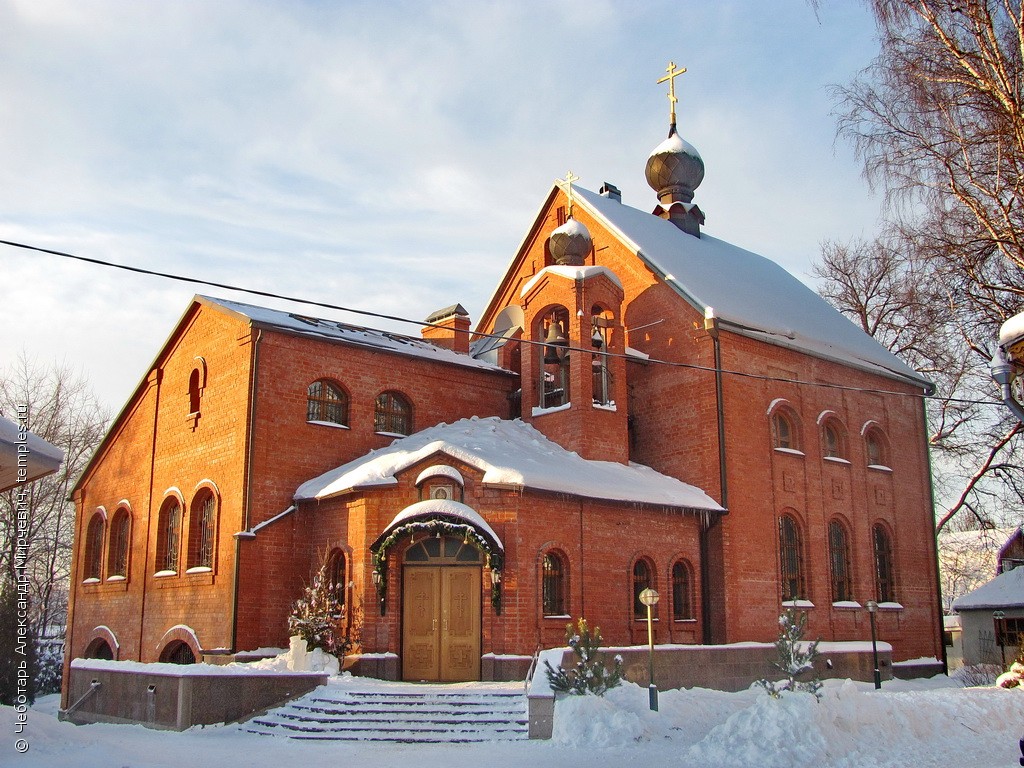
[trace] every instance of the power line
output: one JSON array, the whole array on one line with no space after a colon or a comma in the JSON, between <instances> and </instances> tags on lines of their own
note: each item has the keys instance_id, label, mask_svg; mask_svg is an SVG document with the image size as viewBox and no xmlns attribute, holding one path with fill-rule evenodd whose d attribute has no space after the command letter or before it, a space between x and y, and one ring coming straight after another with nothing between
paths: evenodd
<instances>
[{"instance_id":1,"label":"power line","mask_svg":"<svg viewBox=\"0 0 1024 768\"><path fill-rule=\"evenodd\" d=\"M47 254L91 264L175 281L224 289L262 297L276 299L424 327L440 327L432 323L325 302L182 275L132 266L9 240L0 239L0 244L15 248ZM816 381L811 381L722 369L721 374L758 380L873 394L920 398L933 398L959 404L1003 406L1001 402L992 400L974 400L913 393L909 393ZM716 369L712 367L645 357L644 363L715 373ZM626 354L603 353L608 357L621 357L636 363L637 357ZM519 343L544 347L545 342L519 338ZM475 336L482 338L505 339L500 335L476 332ZM565 351L594 352L587 349L568 346Z\"/></svg>"}]
</instances>

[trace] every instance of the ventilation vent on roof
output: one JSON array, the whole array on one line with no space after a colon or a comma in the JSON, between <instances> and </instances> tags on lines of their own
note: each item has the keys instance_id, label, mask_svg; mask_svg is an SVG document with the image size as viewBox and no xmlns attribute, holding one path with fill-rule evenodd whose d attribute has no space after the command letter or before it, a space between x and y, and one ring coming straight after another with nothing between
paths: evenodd
<instances>
[{"instance_id":1,"label":"ventilation vent on roof","mask_svg":"<svg viewBox=\"0 0 1024 768\"><path fill-rule=\"evenodd\" d=\"M620 190L614 185L605 181L599 190L600 195L621 203L622 198Z\"/></svg>"}]
</instances>

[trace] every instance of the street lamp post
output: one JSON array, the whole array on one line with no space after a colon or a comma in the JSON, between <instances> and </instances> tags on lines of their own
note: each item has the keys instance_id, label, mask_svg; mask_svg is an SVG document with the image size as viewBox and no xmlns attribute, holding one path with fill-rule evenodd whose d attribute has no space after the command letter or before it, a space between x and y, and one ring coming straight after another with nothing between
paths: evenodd
<instances>
[{"instance_id":1,"label":"street lamp post","mask_svg":"<svg viewBox=\"0 0 1024 768\"><path fill-rule=\"evenodd\" d=\"M639 594L639 600L647 609L647 617L649 648L649 706L651 711L658 711L658 691L654 681L654 653L653 630L653 619L652 612L653 606L657 604L660 598L659 593L651 588L646 588Z\"/></svg>"},{"instance_id":2,"label":"street lamp post","mask_svg":"<svg viewBox=\"0 0 1024 768\"><path fill-rule=\"evenodd\" d=\"M997 610L993 612L995 628L1000 648L1001 654L1002 670L1006 669L1005 647L1004 634L1004 625L1005 613L1001 610Z\"/></svg>"},{"instance_id":3,"label":"street lamp post","mask_svg":"<svg viewBox=\"0 0 1024 768\"><path fill-rule=\"evenodd\" d=\"M878 608L877 602L873 600L869 600L866 605L870 619L874 673L874 686L876 690L881 688L881 679L878 659L875 615Z\"/></svg>"}]
</instances>

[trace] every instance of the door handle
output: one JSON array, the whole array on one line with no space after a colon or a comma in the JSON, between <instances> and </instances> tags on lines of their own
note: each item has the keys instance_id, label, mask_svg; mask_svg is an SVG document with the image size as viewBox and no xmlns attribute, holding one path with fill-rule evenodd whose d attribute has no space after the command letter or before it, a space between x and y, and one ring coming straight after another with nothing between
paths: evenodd
<instances>
[{"instance_id":1,"label":"door handle","mask_svg":"<svg viewBox=\"0 0 1024 768\"><path fill-rule=\"evenodd\" d=\"M432 621L432 632L436 632L437 630L437 618L435 617Z\"/></svg>"}]
</instances>

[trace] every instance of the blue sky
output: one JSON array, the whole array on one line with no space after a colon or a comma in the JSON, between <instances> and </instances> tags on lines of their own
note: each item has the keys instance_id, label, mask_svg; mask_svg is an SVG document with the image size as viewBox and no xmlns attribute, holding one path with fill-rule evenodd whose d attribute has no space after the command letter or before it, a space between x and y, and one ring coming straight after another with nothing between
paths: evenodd
<instances>
[{"instance_id":1,"label":"blue sky","mask_svg":"<svg viewBox=\"0 0 1024 768\"><path fill-rule=\"evenodd\" d=\"M830 85L845 83L876 54L873 24L862 3L836 0L815 11L806 0L632 2L589 0L494 2L105 2L101 0L0 0L0 238L149 268L418 319L459 301L477 318L555 178L571 169L587 189L614 182L628 205L650 209L656 200L642 177L647 155L665 136L669 114L665 86L656 84L670 59L689 69L677 82L679 133L702 153L707 175L695 198L707 216L706 231L772 258L805 280L822 241L872 234L880 206L863 181L851 148L836 137ZM44 365L56 359L82 369L104 401L119 409L196 291L278 306L289 306L0 247L0 274L9 298L0 304L0 367L24 350ZM358 316L323 312L352 323Z\"/></svg>"}]
</instances>

